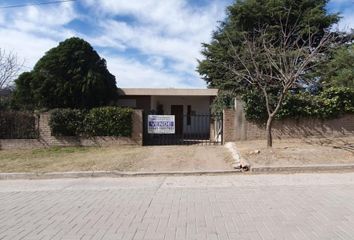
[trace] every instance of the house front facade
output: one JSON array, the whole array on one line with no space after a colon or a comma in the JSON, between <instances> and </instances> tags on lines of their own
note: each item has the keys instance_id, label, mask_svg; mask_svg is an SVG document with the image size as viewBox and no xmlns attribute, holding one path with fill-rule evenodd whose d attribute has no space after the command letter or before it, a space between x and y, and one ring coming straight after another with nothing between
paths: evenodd
<instances>
[{"instance_id":1,"label":"house front facade","mask_svg":"<svg viewBox=\"0 0 354 240\"><path fill-rule=\"evenodd\" d=\"M163 88L121 88L119 91L119 96L118 105L138 109L142 109L146 115L174 115L175 121L175 135L184 136L184 138L196 138L197 136L200 138L210 138L211 124L212 126L210 107L212 102L218 93L218 89L185 89Z\"/></svg>"},{"instance_id":2,"label":"house front facade","mask_svg":"<svg viewBox=\"0 0 354 240\"><path fill-rule=\"evenodd\" d=\"M183 110L184 115L188 113L188 110L196 114L210 114L210 104L217 95L219 89L185 89L163 88L120 88L118 90L119 96L118 105L130 107L144 110L146 112L161 114L172 114L177 105L178 111Z\"/></svg>"}]
</instances>

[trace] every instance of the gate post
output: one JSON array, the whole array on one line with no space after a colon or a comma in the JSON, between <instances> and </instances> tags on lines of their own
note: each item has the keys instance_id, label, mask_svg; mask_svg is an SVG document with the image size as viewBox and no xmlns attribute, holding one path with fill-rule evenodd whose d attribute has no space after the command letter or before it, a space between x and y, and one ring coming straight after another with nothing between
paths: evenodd
<instances>
[{"instance_id":1,"label":"gate post","mask_svg":"<svg viewBox=\"0 0 354 240\"><path fill-rule=\"evenodd\" d=\"M236 111L232 109L224 109L223 112L223 135L222 144L226 143L227 142L232 142L236 141Z\"/></svg>"},{"instance_id":2,"label":"gate post","mask_svg":"<svg viewBox=\"0 0 354 240\"><path fill-rule=\"evenodd\" d=\"M143 110L139 109L134 109L132 115L132 133L131 138L139 145L143 145Z\"/></svg>"},{"instance_id":3,"label":"gate post","mask_svg":"<svg viewBox=\"0 0 354 240\"><path fill-rule=\"evenodd\" d=\"M210 124L209 129L210 127L209 132L210 132L209 135L209 140L210 142L214 142L215 140L215 121L214 117L210 117L210 122L209 126Z\"/></svg>"}]
</instances>

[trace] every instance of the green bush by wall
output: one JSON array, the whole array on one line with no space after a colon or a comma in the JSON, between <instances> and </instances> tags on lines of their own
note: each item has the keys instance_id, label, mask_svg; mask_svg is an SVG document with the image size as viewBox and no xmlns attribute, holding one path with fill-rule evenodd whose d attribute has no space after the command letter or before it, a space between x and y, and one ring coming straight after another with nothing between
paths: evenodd
<instances>
[{"instance_id":1,"label":"green bush by wall","mask_svg":"<svg viewBox=\"0 0 354 240\"><path fill-rule=\"evenodd\" d=\"M31 112L9 111L0 111L0 139L34 139L38 138L38 127L37 116Z\"/></svg>"},{"instance_id":2,"label":"green bush by wall","mask_svg":"<svg viewBox=\"0 0 354 240\"><path fill-rule=\"evenodd\" d=\"M85 133L91 136L130 136L132 131L132 110L127 108L109 107L101 107L99 108L95 108L90 110L86 116L84 121L84 125Z\"/></svg>"},{"instance_id":3,"label":"green bush by wall","mask_svg":"<svg viewBox=\"0 0 354 240\"><path fill-rule=\"evenodd\" d=\"M348 88L331 87L331 88L325 90L316 95L306 92L294 93L296 94L289 93L286 97L281 108L276 117L278 119L284 119L289 118L296 119L304 117L309 117L325 119L334 118L346 113L354 113L354 91ZM255 92L250 92L242 96L242 100L245 102L245 108L246 118L253 121L264 122L267 118L267 113L264 98L262 94Z\"/></svg>"},{"instance_id":4,"label":"green bush by wall","mask_svg":"<svg viewBox=\"0 0 354 240\"><path fill-rule=\"evenodd\" d=\"M66 109L56 109L51 112L49 123L53 135L58 136L118 136L127 137L131 136L132 130L132 109L116 107L100 107L98 108L94 108L90 110Z\"/></svg>"},{"instance_id":5,"label":"green bush by wall","mask_svg":"<svg viewBox=\"0 0 354 240\"><path fill-rule=\"evenodd\" d=\"M82 132L83 128L83 123L85 118L85 114L86 114L83 110L73 109L54 109L51 113L49 124L52 134L56 136L74 136L78 135L84 132Z\"/></svg>"}]
</instances>

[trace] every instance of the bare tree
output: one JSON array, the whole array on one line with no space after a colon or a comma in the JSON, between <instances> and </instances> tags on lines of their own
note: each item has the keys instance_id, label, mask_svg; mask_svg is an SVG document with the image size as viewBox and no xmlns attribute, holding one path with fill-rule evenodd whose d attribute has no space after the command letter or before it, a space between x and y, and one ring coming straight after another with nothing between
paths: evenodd
<instances>
[{"instance_id":1,"label":"bare tree","mask_svg":"<svg viewBox=\"0 0 354 240\"><path fill-rule=\"evenodd\" d=\"M304 28L297 26L290 26L286 22L279 21L279 30L275 31L267 26L263 26L251 34L244 33L244 52L240 53L235 45L230 41L231 49L231 56L234 61L232 65L225 65L237 78L246 81L253 89L257 89L263 93L268 116L266 127L267 146L272 148L272 124L275 117L280 109L288 91L294 87L301 85L309 84L310 80L306 80L305 76L309 70L318 64L320 59L325 56L324 51L334 43L334 36L330 33L325 33L318 31L307 31L310 33L304 34Z\"/></svg>"},{"instance_id":2,"label":"bare tree","mask_svg":"<svg viewBox=\"0 0 354 240\"><path fill-rule=\"evenodd\" d=\"M22 65L18 61L17 55L13 54L12 52L8 53L4 50L0 48L0 89L2 89L6 87L8 87L11 82L18 74L22 67Z\"/></svg>"}]
</instances>

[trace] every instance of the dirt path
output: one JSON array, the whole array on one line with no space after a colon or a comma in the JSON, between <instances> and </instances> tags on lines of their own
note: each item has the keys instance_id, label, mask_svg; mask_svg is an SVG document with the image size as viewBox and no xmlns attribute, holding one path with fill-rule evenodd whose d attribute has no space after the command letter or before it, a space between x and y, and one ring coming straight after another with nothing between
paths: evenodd
<instances>
[{"instance_id":1,"label":"dirt path","mask_svg":"<svg viewBox=\"0 0 354 240\"><path fill-rule=\"evenodd\" d=\"M226 149L222 146L199 146L160 146L146 147L148 153L145 158L137 163L134 169L141 171L180 171L187 170L185 171L200 170L231 170L231 157Z\"/></svg>"}]
</instances>

